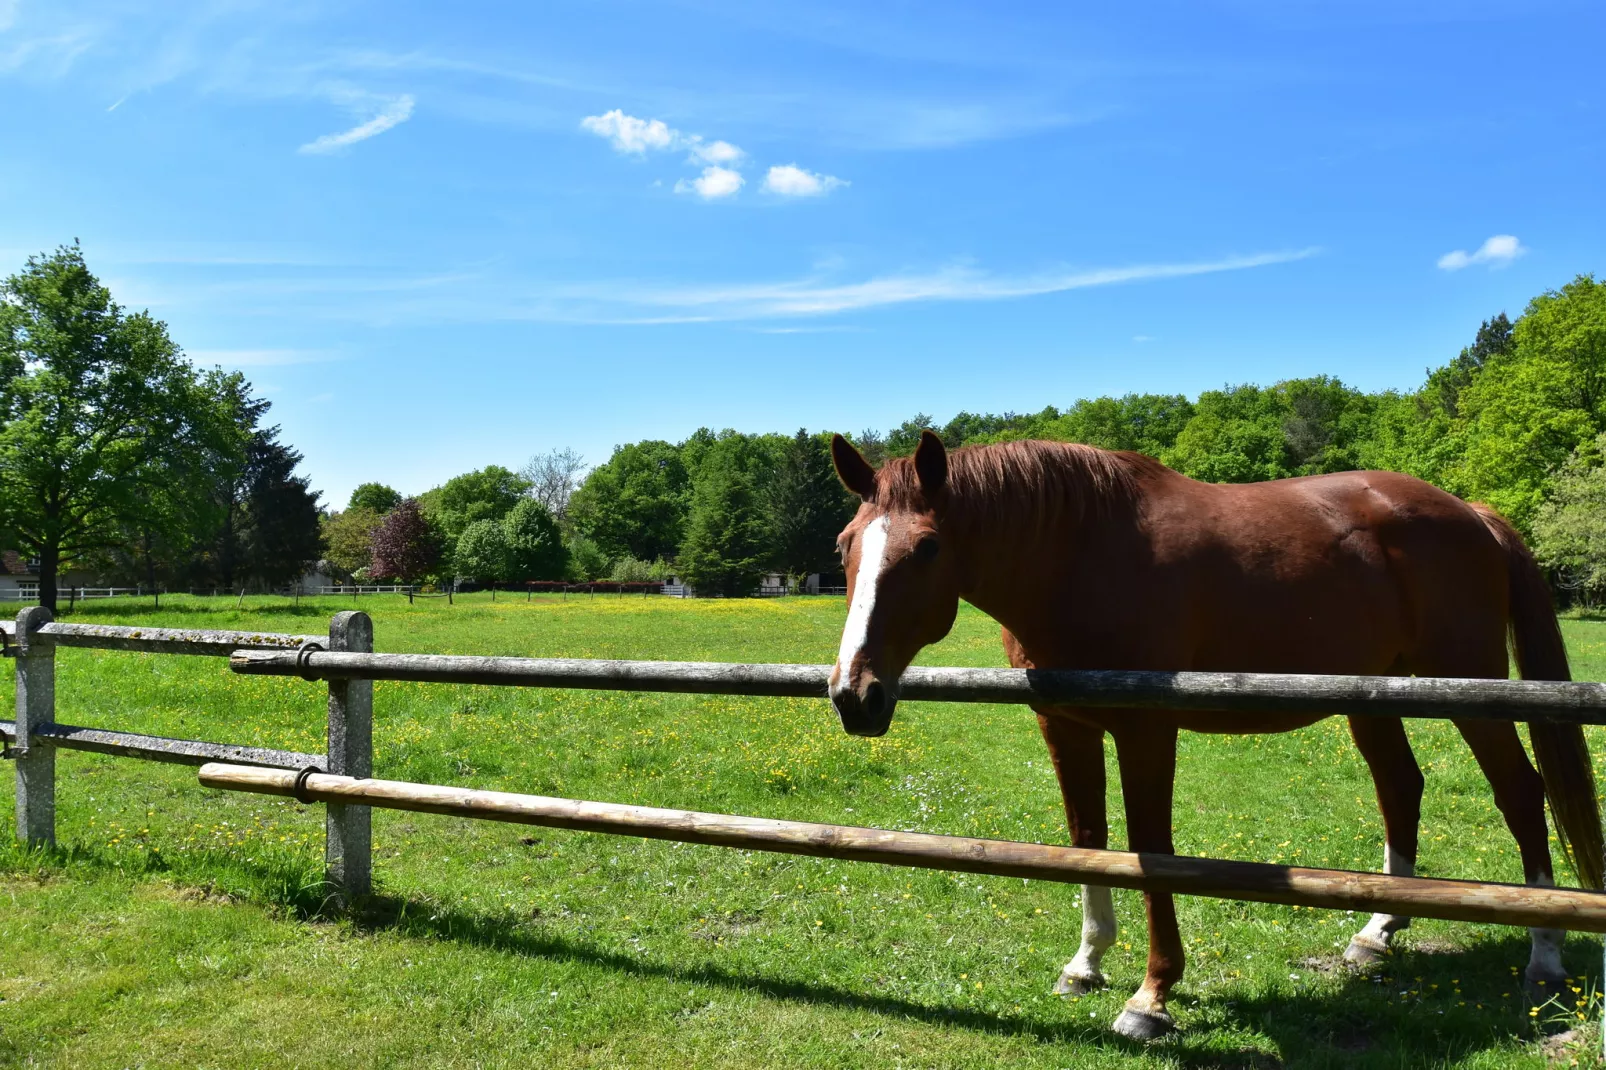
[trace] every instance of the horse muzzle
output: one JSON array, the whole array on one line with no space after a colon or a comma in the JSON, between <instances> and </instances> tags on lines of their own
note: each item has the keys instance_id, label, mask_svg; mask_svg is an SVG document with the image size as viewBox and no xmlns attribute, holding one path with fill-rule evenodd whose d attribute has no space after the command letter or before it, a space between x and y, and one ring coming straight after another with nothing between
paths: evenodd
<instances>
[{"instance_id":1,"label":"horse muzzle","mask_svg":"<svg viewBox=\"0 0 1606 1070\"><path fill-rule=\"evenodd\" d=\"M855 736L876 737L884 735L890 727L897 702L896 690L871 677L857 688L841 686L832 689L831 700L845 731Z\"/></svg>"}]
</instances>

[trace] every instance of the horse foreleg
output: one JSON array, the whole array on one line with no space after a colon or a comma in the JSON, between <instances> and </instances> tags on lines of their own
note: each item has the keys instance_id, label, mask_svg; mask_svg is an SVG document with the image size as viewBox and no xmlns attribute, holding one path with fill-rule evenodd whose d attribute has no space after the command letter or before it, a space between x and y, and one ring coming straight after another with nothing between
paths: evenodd
<instances>
[{"instance_id":1,"label":"horse foreleg","mask_svg":"<svg viewBox=\"0 0 1606 1070\"><path fill-rule=\"evenodd\" d=\"M1512 722L1456 720L1456 724L1491 785L1497 805L1518 845L1527 884L1549 886L1554 885L1544 809L1543 779L1530 762ZM1531 928L1531 958L1524 976L1536 997L1543 998L1559 993L1567 975L1560 956L1565 931L1555 928Z\"/></svg>"},{"instance_id":2,"label":"horse foreleg","mask_svg":"<svg viewBox=\"0 0 1606 1070\"><path fill-rule=\"evenodd\" d=\"M1418 844L1421 803L1425 782L1399 718L1351 717L1349 723L1351 734L1371 772L1385 829L1384 872L1391 875L1414 876ZM1410 917L1377 912L1351 940L1344 955L1346 961L1359 966L1372 965L1388 953L1394 934L1410 925Z\"/></svg>"},{"instance_id":3,"label":"horse foreleg","mask_svg":"<svg viewBox=\"0 0 1606 1070\"><path fill-rule=\"evenodd\" d=\"M1107 848L1108 834L1105 794L1105 773L1102 730L1051 712L1038 712L1040 727L1059 781L1072 842L1074 846L1101 849ZM1054 989L1056 994L1080 996L1107 983L1099 968L1104 953L1114 942L1117 930L1110 888L1083 885L1083 919L1081 944L1074 959L1065 966Z\"/></svg>"},{"instance_id":4,"label":"horse foreleg","mask_svg":"<svg viewBox=\"0 0 1606 1070\"><path fill-rule=\"evenodd\" d=\"M1173 854L1172 817L1177 735L1176 725L1159 718L1145 718L1116 737L1130 847L1132 851ZM1130 1038L1147 1040L1169 1033L1176 1027L1167 1009L1168 992L1184 973L1185 958L1172 895L1146 892L1144 897L1149 930L1149 953L1145 980L1113 1025L1117 1032Z\"/></svg>"}]
</instances>

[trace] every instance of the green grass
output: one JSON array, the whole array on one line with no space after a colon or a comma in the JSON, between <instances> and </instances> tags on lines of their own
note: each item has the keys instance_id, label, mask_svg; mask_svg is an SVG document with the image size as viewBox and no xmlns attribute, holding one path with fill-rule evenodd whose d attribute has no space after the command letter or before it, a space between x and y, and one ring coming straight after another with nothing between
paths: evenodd
<instances>
[{"instance_id":1,"label":"green grass","mask_svg":"<svg viewBox=\"0 0 1606 1070\"><path fill-rule=\"evenodd\" d=\"M1529 1015L1516 973L1527 960L1523 931L1418 921L1383 974L1367 979L1332 967L1359 916L1199 899L1178 900L1191 963L1172 1006L1183 1033L1146 1049L1112 1036L1107 1026L1142 976L1146 943L1139 896L1116 893L1122 936L1106 961L1112 988L1073 1002L1048 993L1079 940L1076 888L688 846L375 811L377 898L360 919L330 920L318 914L323 812L291 801L202 790L188 769L64 752L59 758L59 852L0 848L0 1065L57 1066L944 1066L1546 1066L1542 1035L1571 1017L1573 1007ZM883 740L848 738L820 701L544 691L379 683L374 697L377 776L715 811L1064 843L1064 815L1033 717L1025 708L906 703ZM704 602L606 596L525 602L468 597L454 605L365 597L380 651L813 662L829 661L843 620L841 599ZM1177 847L1182 853L1376 870L1382 838L1370 782L1339 721L1299 732L1268 737L1184 737L1177 795ZM58 659L59 719L72 723L321 752L324 688L298 679L232 677L220 660L66 649ZM1520 880L1515 848L1465 747L1447 724L1410 728L1428 779L1421 870L1432 875ZM349 601L174 600L157 612L134 600L81 606L76 620L316 632ZM965 606L949 639L922 655L924 664L1002 665L996 625ZM1564 622L1579 677L1606 678L1606 623ZM1566 959L1588 992L1599 986L1599 942L1572 937ZM1600 1034L1591 1024L1568 1053L1590 1062ZM1111 755L1113 842L1125 840ZM11 825L10 791L1 791L0 820Z\"/></svg>"}]
</instances>

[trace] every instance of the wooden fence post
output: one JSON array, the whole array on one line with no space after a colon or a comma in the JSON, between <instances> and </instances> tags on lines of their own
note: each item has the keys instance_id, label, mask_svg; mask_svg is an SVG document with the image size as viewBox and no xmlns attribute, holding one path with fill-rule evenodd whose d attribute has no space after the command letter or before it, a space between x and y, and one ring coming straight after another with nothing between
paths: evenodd
<instances>
[{"instance_id":1,"label":"wooden fence post","mask_svg":"<svg viewBox=\"0 0 1606 1070\"><path fill-rule=\"evenodd\" d=\"M46 738L31 738L34 730L55 721L55 645L37 638L37 630L54 619L50 611L40 605L21 609L16 620L15 696L16 804L17 839L32 846L55 846L55 748Z\"/></svg>"},{"instance_id":2,"label":"wooden fence post","mask_svg":"<svg viewBox=\"0 0 1606 1070\"><path fill-rule=\"evenodd\" d=\"M327 756L329 772L359 778L372 776L372 680L329 680ZM367 806L331 804L327 806L326 845L326 879L333 885L343 905L371 892L371 810ZM332 616L329 631L329 650L367 653L373 651L373 628L371 618L363 611L343 611Z\"/></svg>"}]
</instances>

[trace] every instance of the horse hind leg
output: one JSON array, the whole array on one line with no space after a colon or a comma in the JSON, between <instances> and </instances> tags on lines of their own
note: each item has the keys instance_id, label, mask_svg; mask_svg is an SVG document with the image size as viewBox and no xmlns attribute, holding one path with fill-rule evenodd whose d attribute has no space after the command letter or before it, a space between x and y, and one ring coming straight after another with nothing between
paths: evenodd
<instances>
[{"instance_id":1,"label":"horse hind leg","mask_svg":"<svg viewBox=\"0 0 1606 1070\"><path fill-rule=\"evenodd\" d=\"M1547 887L1554 885L1544 808L1544 786L1541 776L1532 766L1513 722L1458 720L1454 722L1471 748L1492 788L1496 803L1519 847L1526 884ZM1524 976L1532 995L1541 999L1560 993L1567 974L1560 958L1564 931L1557 928L1531 928L1531 957Z\"/></svg>"},{"instance_id":2,"label":"horse hind leg","mask_svg":"<svg viewBox=\"0 0 1606 1070\"><path fill-rule=\"evenodd\" d=\"M1371 772L1385 829L1384 872L1393 875L1414 876L1421 805L1425 782L1399 718L1349 717L1350 732ZM1376 912L1350 942L1344 954L1345 961L1357 966L1371 966L1388 954L1395 934L1410 925L1410 917Z\"/></svg>"},{"instance_id":3,"label":"horse hind leg","mask_svg":"<svg viewBox=\"0 0 1606 1070\"><path fill-rule=\"evenodd\" d=\"M1053 712L1039 710L1039 724L1059 781L1073 845L1101 850L1107 847L1108 833L1105 794L1103 731ZM1058 995L1081 996L1108 983L1099 968L1104 954L1116 939L1117 926L1109 887L1082 886L1083 919L1081 944L1074 958L1063 969L1053 991Z\"/></svg>"},{"instance_id":4,"label":"horse hind leg","mask_svg":"<svg viewBox=\"0 0 1606 1070\"><path fill-rule=\"evenodd\" d=\"M1131 851L1174 854L1172 826L1177 727L1159 716L1116 737ZM1149 952L1145 980L1139 989L1128 1001L1113 1026L1116 1032L1131 1039L1152 1040L1174 1031L1175 1025L1167 1006L1170 989L1182 978L1185 967L1185 954L1179 931L1173 897L1165 893L1144 893L1149 933Z\"/></svg>"}]
</instances>

